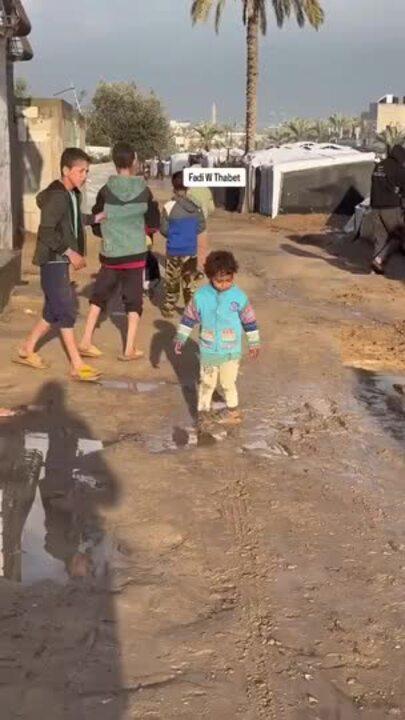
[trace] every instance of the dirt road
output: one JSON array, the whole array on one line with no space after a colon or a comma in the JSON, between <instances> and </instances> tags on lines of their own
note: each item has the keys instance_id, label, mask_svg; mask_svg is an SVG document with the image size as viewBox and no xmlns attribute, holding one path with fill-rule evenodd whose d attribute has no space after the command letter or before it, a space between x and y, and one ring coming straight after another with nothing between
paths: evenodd
<instances>
[{"instance_id":1,"label":"dirt road","mask_svg":"<svg viewBox=\"0 0 405 720\"><path fill-rule=\"evenodd\" d=\"M9 364L9 357L41 309L37 278L26 263L25 285L18 288L8 311L0 318L1 405L32 405L25 416L0 421L2 569L0 583L0 703L2 720L42 720L45 714L54 720L195 720L340 720L400 718L405 716L404 533L404 439L405 297L402 282L368 275L364 249L324 227L322 218L284 218L276 222L217 213L210 226L212 245L234 249L241 263L240 284L252 296L261 324L264 347L258 364L244 362L240 385L245 413L244 427L209 447L197 446L187 407L193 400L198 367L195 344L190 343L184 362L176 363L172 350L173 324L162 320L156 307L147 302L141 340L151 357L130 368L118 366L120 310L102 324L97 340L106 354L99 362L105 386L85 387L70 382L57 339L41 350L53 367L44 375ZM97 249L93 244L91 266L77 278L82 325ZM163 198L168 189L156 188Z\"/></svg>"}]
</instances>

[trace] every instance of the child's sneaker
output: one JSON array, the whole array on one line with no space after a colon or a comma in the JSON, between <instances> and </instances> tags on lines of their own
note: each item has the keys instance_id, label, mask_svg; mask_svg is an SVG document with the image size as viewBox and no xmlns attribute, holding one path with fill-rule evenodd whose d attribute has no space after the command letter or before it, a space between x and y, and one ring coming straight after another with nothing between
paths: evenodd
<instances>
[{"instance_id":1,"label":"child's sneaker","mask_svg":"<svg viewBox=\"0 0 405 720\"><path fill-rule=\"evenodd\" d=\"M241 413L238 409L227 409L221 413L218 418L217 422L221 425L234 426L238 425L242 423L243 417Z\"/></svg>"},{"instance_id":2,"label":"child's sneaker","mask_svg":"<svg viewBox=\"0 0 405 720\"><path fill-rule=\"evenodd\" d=\"M212 433L215 429L215 424L213 420L212 416L210 412L199 412L198 417L198 433L208 434Z\"/></svg>"}]
</instances>

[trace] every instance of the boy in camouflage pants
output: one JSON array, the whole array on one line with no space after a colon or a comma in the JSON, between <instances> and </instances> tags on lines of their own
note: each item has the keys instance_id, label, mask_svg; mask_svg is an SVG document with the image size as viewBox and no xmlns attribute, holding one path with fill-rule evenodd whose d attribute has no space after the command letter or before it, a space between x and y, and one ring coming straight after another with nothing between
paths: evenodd
<instances>
[{"instance_id":1,"label":"boy in camouflage pants","mask_svg":"<svg viewBox=\"0 0 405 720\"><path fill-rule=\"evenodd\" d=\"M185 306L189 303L196 289L198 273L198 243L199 237L205 230L206 225L202 210L191 200L186 195L186 189L183 183L183 175L181 171L173 175L172 182L174 190L174 198L163 207L160 232L167 240L166 281L166 295L162 315L167 318L173 317L176 304L179 300L182 287Z\"/></svg>"}]
</instances>

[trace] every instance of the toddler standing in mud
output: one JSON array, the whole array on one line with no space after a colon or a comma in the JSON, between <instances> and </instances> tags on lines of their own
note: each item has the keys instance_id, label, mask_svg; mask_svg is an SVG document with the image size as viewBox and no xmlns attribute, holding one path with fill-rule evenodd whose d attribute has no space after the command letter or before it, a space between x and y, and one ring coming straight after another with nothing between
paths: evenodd
<instances>
[{"instance_id":1,"label":"toddler standing in mud","mask_svg":"<svg viewBox=\"0 0 405 720\"><path fill-rule=\"evenodd\" d=\"M242 342L243 330L246 334L249 346L249 354L252 360L258 358L260 347L260 338L254 311L246 295L233 281L238 269L238 265L232 253L225 251L217 251L209 254L204 267L209 283L198 290L186 308L177 333L175 344L176 354L180 355L186 342L195 326L200 325L199 345L200 349L201 369L198 404L199 426L201 430L209 430L212 398L218 382L223 390L227 407L225 413L218 419L222 425L238 425L242 419L239 409L239 399L236 385L242 353Z\"/></svg>"}]
</instances>

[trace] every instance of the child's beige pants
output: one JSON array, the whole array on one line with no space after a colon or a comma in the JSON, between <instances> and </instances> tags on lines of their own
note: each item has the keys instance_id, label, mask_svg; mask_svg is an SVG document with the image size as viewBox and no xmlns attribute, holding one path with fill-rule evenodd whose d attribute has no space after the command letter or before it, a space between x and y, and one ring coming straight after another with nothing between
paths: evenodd
<instances>
[{"instance_id":1,"label":"child's beige pants","mask_svg":"<svg viewBox=\"0 0 405 720\"><path fill-rule=\"evenodd\" d=\"M239 360L232 360L218 366L201 366L198 408L199 412L206 412L210 411L213 394L217 386L218 382L222 388L228 409L234 409L238 407L239 398L236 383L240 364Z\"/></svg>"}]
</instances>

